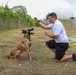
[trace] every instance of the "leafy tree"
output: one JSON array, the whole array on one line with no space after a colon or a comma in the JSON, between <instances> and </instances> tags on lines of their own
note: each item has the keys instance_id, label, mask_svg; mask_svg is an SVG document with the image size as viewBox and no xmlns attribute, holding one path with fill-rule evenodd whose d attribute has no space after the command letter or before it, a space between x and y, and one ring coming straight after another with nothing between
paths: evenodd
<instances>
[{"instance_id":1,"label":"leafy tree","mask_svg":"<svg viewBox=\"0 0 76 75\"><path fill-rule=\"evenodd\" d=\"M19 16L19 15L15 13L10 9L9 10L8 6L4 6L6 7L2 7L2 9L0 11L0 19L2 23L2 25L0 26L4 27L5 30L6 28L9 29L10 29L11 24L10 26L11 22L15 21L18 22Z\"/></svg>"},{"instance_id":2,"label":"leafy tree","mask_svg":"<svg viewBox=\"0 0 76 75\"><path fill-rule=\"evenodd\" d=\"M27 9L23 6L14 6L12 9L13 11L17 13L21 16L25 16L27 13Z\"/></svg>"},{"instance_id":3,"label":"leafy tree","mask_svg":"<svg viewBox=\"0 0 76 75\"><path fill-rule=\"evenodd\" d=\"M27 27L31 26L35 26L35 21L30 17L32 16L28 15L27 9L23 6L14 6L12 9L13 11L20 15L20 17L19 22L20 20L19 25L21 25L21 24L26 26Z\"/></svg>"},{"instance_id":4,"label":"leafy tree","mask_svg":"<svg viewBox=\"0 0 76 75\"><path fill-rule=\"evenodd\" d=\"M35 26L36 24L34 19L29 15L28 16L27 9L23 6L14 6L14 7L10 9L6 4L4 7L1 7L0 5L0 30L10 29L14 28L18 28L22 26L28 27L31 26Z\"/></svg>"},{"instance_id":5,"label":"leafy tree","mask_svg":"<svg viewBox=\"0 0 76 75\"><path fill-rule=\"evenodd\" d=\"M51 13L48 13L45 18L46 18L47 21L48 19L48 15Z\"/></svg>"}]
</instances>

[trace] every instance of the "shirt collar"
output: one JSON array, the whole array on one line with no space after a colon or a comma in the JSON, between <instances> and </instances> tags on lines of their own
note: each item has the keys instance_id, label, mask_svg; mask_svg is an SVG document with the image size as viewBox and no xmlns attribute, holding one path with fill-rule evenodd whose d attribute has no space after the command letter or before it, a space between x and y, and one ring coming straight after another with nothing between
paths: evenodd
<instances>
[{"instance_id":1,"label":"shirt collar","mask_svg":"<svg viewBox=\"0 0 76 75\"><path fill-rule=\"evenodd\" d=\"M54 23L58 22L58 20L54 20L56 21L52 24L56 24Z\"/></svg>"}]
</instances>

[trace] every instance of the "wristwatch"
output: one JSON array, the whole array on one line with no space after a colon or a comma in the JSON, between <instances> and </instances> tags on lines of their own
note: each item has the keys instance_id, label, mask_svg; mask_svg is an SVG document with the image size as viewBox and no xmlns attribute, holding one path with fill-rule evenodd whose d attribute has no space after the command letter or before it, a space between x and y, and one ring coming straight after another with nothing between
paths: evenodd
<instances>
[{"instance_id":1,"label":"wristwatch","mask_svg":"<svg viewBox=\"0 0 76 75\"><path fill-rule=\"evenodd\" d=\"M38 20L38 23L42 21Z\"/></svg>"}]
</instances>

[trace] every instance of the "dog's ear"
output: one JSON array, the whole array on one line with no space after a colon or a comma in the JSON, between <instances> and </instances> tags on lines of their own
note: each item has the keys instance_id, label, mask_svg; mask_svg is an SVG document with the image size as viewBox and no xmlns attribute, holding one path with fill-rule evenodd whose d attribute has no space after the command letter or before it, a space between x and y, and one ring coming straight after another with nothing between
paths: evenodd
<instances>
[{"instance_id":1,"label":"dog's ear","mask_svg":"<svg viewBox=\"0 0 76 75\"><path fill-rule=\"evenodd\" d=\"M21 32L26 34L27 31L25 30L21 30L23 31Z\"/></svg>"}]
</instances>

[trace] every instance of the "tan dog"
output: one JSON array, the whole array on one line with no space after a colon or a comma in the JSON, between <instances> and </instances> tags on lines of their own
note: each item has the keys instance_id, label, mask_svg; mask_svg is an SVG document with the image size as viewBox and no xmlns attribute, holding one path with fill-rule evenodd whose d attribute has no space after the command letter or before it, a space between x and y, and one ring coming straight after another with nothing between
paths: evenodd
<instances>
[{"instance_id":1,"label":"tan dog","mask_svg":"<svg viewBox=\"0 0 76 75\"><path fill-rule=\"evenodd\" d=\"M10 53L10 57L9 55L8 58L18 58L20 61L20 57L19 59L21 53L27 51L30 61L33 59L31 59L30 48L31 44L30 37L31 39L30 35L35 33L31 32L31 31L35 29L31 28L30 29L24 30L22 30L22 33L24 33L24 39L20 42L22 43L18 44L16 47L14 47Z\"/></svg>"}]
</instances>

